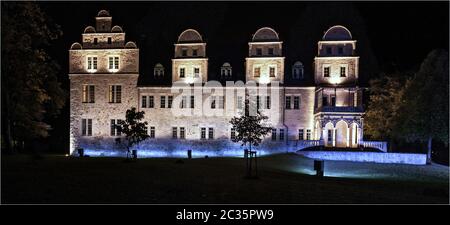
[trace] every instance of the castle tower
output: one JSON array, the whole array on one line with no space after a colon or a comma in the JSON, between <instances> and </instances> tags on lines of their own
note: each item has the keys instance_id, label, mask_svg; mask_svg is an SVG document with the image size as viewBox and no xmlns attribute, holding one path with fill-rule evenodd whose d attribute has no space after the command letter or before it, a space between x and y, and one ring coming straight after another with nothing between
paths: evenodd
<instances>
[{"instance_id":1,"label":"castle tower","mask_svg":"<svg viewBox=\"0 0 450 225\"><path fill-rule=\"evenodd\" d=\"M318 54L314 61L315 73L315 81L316 87L314 112L315 124L315 138L324 140L325 146L342 147L357 147L362 139L362 129L363 123L361 118L363 114L362 101L362 89L358 87L359 67L359 56L355 54L356 46L356 40L354 40L350 31L342 26L338 25L330 28L326 31L321 41L318 42Z\"/></svg>"},{"instance_id":2,"label":"castle tower","mask_svg":"<svg viewBox=\"0 0 450 225\"><path fill-rule=\"evenodd\" d=\"M248 81L252 80L262 84L267 84L273 81L278 81L283 84L284 76L284 58L282 55L282 41L279 40L278 33L270 27L264 27L257 30L253 36L251 42L249 42L249 55L246 59L246 80Z\"/></svg>"},{"instance_id":3,"label":"castle tower","mask_svg":"<svg viewBox=\"0 0 450 225\"><path fill-rule=\"evenodd\" d=\"M175 52L174 57L172 60L172 82L178 81L182 81L190 84L200 82L202 83L207 82L208 66L208 59L206 56L206 43L204 42L200 33L193 29L187 29L180 34L177 42L175 45Z\"/></svg>"},{"instance_id":4,"label":"castle tower","mask_svg":"<svg viewBox=\"0 0 450 225\"><path fill-rule=\"evenodd\" d=\"M125 110L137 106L137 82L139 74L139 50L134 42L125 42L125 34L120 26L111 26L112 18L107 10L101 10L97 15L95 28L91 26L86 27L82 36L82 43L72 43L69 53L70 104L70 154L74 152L76 148L83 148L87 150L94 148L98 149L103 147L107 150L113 147L115 138L120 135L114 125L117 121L125 118Z\"/></svg>"}]
</instances>

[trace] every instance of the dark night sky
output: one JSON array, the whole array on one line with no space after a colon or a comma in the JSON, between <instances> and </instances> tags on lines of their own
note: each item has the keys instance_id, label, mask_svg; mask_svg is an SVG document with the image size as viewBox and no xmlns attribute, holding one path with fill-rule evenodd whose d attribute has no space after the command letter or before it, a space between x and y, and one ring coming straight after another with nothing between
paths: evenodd
<instances>
[{"instance_id":1,"label":"dark night sky","mask_svg":"<svg viewBox=\"0 0 450 225\"><path fill-rule=\"evenodd\" d=\"M448 50L449 42L449 2L370 2L342 3L345 8L323 2L200 2L195 3L185 2L40 2L42 9L62 28L64 35L50 47L51 53L63 68L60 78L64 88L68 91L68 50L72 42L81 42L81 34L86 26L95 24L95 16L100 9L109 10L113 18L113 24L122 26L127 35L126 39L137 43L141 53L140 66L141 77L147 77L155 62L162 62L170 70L170 60L173 55L173 44L184 29L191 28L197 29L203 36L207 43L207 54L209 58L210 68L218 69L223 61L230 61L234 70L243 70L245 57L251 36L261 26L269 26L275 29L284 43L284 48L287 63L298 58L305 64L307 76L317 47L317 41L330 25L343 23L330 17L329 12L322 15L320 11L323 6L343 17L350 15L360 15L356 23L358 28L349 27L358 43L357 47L361 56L361 62L367 62L363 50L370 48L377 62L379 71L406 70L416 69L427 54L434 48L444 48ZM54 124L54 129L51 136L56 142L66 145L68 133L68 107L64 108L63 113ZM324 17L328 24L320 28L314 25L317 19ZM316 8L311 17L304 13L306 8L312 8ZM350 4L358 14L351 14L345 9ZM301 23L313 29L302 30L296 28ZM291 46L302 40L310 40L295 48ZM144 40L142 35L146 35Z\"/></svg>"}]
</instances>

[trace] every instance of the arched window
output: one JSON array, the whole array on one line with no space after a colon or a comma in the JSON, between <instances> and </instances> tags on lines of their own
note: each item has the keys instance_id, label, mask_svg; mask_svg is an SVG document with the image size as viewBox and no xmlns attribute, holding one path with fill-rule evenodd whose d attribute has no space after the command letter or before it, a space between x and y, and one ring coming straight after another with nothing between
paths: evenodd
<instances>
[{"instance_id":1,"label":"arched window","mask_svg":"<svg viewBox=\"0 0 450 225\"><path fill-rule=\"evenodd\" d=\"M157 63L154 68L154 76L156 77L160 77L164 76L164 68L162 64L158 63Z\"/></svg>"},{"instance_id":2,"label":"arched window","mask_svg":"<svg viewBox=\"0 0 450 225\"><path fill-rule=\"evenodd\" d=\"M223 64L221 68L221 77L231 77L232 75L232 68L230 64L226 62L226 63Z\"/></svg>"},{"instance_id":3,"label":"arched window","mask_svg":"<svg viewBox=\"0 0 450 225\"><path fill-rule=\"evenodd\" d=\"M303 79L304 77L304 69L303 65L300 61L296 61L298 62L295 62L292 68L292 78L295 79Z\"/></svg>"}]
</instances>

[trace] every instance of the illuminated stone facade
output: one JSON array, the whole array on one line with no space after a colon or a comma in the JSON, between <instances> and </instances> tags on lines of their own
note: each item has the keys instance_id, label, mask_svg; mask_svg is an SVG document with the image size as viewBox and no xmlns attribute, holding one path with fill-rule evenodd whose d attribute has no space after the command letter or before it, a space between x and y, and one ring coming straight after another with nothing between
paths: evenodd
<instances>
[{"instance_id":1,"label":"illuminated stone facade","mask_svg":"<svg viewBox=\"0 0 450 225\"><path fill-rule=\"evenodd\" d=\"M256 31L249 43L248 56L245 60L245 81L236 81L242 87L219 89L221 83L208 80L209 69L206 45L200 33L192 29L188 29L182 32L175 43L170 75L169 71L164 71L164 66L158 63L153 70L155 77L171 76L173 85L138 85L139 71L139 50L134 42L125 42L125 34L121 27L112 25L112 18L107 11L101 10L96 17L96 27L88 26L82 35L82 43L74 43L69 51L70 105L70 154L76 154L75 148L84 148L89 155L115 156L124 154L124 146L116 140L122 136L112 126L120 119L124 119L125 111L132 107L145 112L145 119L148 123L147 131L151 137L136 147L140 156L185 156L186 150L192 149L194 156L210 155L233 156L242 155L243 147L231 141L233 133L229 120L242 111L242 101L249 86L245 89L242 85L249 84L258 93L261 113L269 116L268 124L274 128L258 148L260 154L292 151L315 145L358 147L362 136L362 91L357 87L358 75L358 57L354 55L356 43L348 30L340 26L330 28L319 43L318 55L315 59L315 85L305 86L285 85L285 73L302 80L303 76L303 64L299 61L285 69L285 59L283 55L283 44L275 30L265 27ZM222 77L231 77L233 67L228 63L222 63L220 69ZM329 67L328 71L324 73L324 67Z\"/></svg>"}]
</instances>

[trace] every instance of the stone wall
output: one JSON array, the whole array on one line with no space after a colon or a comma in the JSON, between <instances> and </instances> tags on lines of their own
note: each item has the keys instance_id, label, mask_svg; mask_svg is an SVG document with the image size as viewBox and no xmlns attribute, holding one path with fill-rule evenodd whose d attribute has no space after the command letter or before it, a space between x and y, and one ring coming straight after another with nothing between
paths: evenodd
<instances>
[{"instance_id":1,"label":"stone wall","mask_svg":"<svg viewBox=\"0 0 450 225\"><path fill-rule=\"evenodd\" d=\"M358 79L358 72L359 68L358 67L359 57L316 57L315 62L315 80L316 84L350 84L355 83ZM340 77L340 66L347 66L347 73L346 77ZM323 73L323 69L325 65L330 67L330 77L324 77Z\"/></svg>"},{"instance_id":2,"label":"stone wall","mask_svg":"<svg viewBox=\"0 0 450 225\"><path fill-rule=\"evenodd\" d=\"M109 56L119 56L119 69L116 73L138 73L139 69L139 49L83 49L81 50L69 50L69 73L74 74L84 74L89 73L87 70L87 56L97 56L97 71L94 73L101 73L112 74L108 69L108 64Z\"/></svg>"},{"instance_id":3,"label":"stone wall","mask_svg":"<svg viewBox=\"0 0 450 225\"><path fill-rule=\"evenodd\" d=\"M362 162L388 163L408 164L419 165L426 165L426 154L399 153L387 153L365 152L340 152L318 151L299 151L296 153L309 158L327 160L345 161Z\"/></svg>"}]
</instances>

